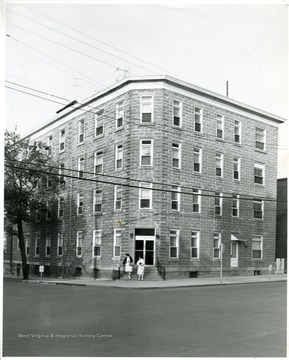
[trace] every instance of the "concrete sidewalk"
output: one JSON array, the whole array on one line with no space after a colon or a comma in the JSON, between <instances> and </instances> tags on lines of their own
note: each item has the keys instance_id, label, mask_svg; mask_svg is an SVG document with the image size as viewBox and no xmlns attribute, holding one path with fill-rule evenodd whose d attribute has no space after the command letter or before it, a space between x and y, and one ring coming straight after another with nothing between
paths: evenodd
<instances>
[{"instance_id":1,"label":"concrete sidewalk","mask_svg":"<svg viewBox=\"0 0 289 360\"><path fill-rule=\"evenodd\" d=\"M279 281L287 281L287 274L274 274L269 277L269 275L243 276L230 276L221 278L219 277L206 277L183 279L148 281L140 281L132 279L111 280L95 279L90 278L76 279L46 278L33 277L28 280L18 280L16 275L4 275L4 279L14 280L29 283L34 283L52 285L63 285L86 286L108 287L134 289L147 289L170 288L174 288L198 286L205 286L228 285L238 284L261 283L267 283Z\"/></svg>"}]
</instances>

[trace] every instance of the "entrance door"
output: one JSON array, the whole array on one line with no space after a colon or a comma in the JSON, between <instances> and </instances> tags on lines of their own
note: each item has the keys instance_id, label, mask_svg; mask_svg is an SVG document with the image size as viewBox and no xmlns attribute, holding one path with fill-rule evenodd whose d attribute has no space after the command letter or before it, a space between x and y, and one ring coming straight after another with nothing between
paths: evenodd
<instances>
[{"instance_id":1,"label":"entrance door","mask_svg":"<svg viewBox=\"0 0 289 360\"><path fill-rule=\"evenodd\" d=\"M234 241L231 241L231 267L238 267L238 242Z\"/></svg>"},{"instance_id":2,"label":"entrance door","mask_svg":"<svg viewBox=\"0 0 289 360\"><path fill-rule=\"evenodd\" d=\"M143 258L146 266L153 265L154 265L154 236L136 236L135 247L135 264L138 260L139 256Z\"/></svg>"}]
</instances>

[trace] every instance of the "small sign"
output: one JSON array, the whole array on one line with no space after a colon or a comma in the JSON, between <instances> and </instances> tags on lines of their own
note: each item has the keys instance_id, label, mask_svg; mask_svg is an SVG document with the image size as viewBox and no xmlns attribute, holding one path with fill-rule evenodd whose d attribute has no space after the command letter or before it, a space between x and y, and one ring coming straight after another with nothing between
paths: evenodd
<instances>
[{"instance_id":1,"label":"small sign","mask_svg":"<svg viewBox=\"0 0 289 360\"><path fill-rule=\"evenodd\" d=\"M272 271L272 265L269 265L268 269L270 270L268 271Z\"/></svg>"},{"instance_id":2,"label":"small sign","mask_svg":"<svg viewBox=\"0 0 289 360\"><path fill-rule=\"evenodd\" d=\"M44 267L45 266L41 265L39 267L39 272L42 272L40 273L44 272Z\"/></svg>"}]
</instances>

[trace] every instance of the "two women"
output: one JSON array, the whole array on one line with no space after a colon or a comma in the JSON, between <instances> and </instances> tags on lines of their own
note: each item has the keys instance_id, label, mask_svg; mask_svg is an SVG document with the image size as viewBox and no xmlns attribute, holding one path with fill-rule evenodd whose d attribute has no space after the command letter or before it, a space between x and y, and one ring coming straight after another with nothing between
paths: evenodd
<instances>
[{"instance_id":1,"label":"two women","mask_svg":"<svg viewBox=\"0 0 289 360\"><path fill-rule=\"evenodd\" d=\"M128 279L131 279L131 274L132 270L133 260L131 256L127 253L123 262L123 264L125 267L124 271L127 273ZM136 264L137 268L138 281L139 280L143 280L144 276L144 272L145 264L143 259L139 256L139 258Z\"/></svg>"}]
</instances>

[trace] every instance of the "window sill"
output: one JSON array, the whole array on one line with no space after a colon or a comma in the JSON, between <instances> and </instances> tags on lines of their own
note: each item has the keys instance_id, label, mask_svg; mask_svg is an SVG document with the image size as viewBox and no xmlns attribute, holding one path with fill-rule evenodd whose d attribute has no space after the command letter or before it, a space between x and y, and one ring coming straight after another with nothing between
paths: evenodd
<instances>
[{"instance_id":1,"label":"window sill","mask_svg":"<svg viewBox=\"0 0 289 360\"><path fill-rule=\"evenodd\" d=\"M145 166L147 165L141 165L137 168L139 169L148 170L152 170L155 168L153 166L149 165Z\"/></svg>"},{"instance_id":2,"label":"window sill","mask_svg":"<svg viewBox=\"0 0 289 360\"><path fill-rule=\"evenodd\" d=\"M225 142L224 138L216 138L216 141L220 142L225 143Z\"/></svg>"},{"instance_id":3,"label":"window sill","mask_svg":"<svg viewBox=\"0 0 289 360\"><path fill-rule=\"evenodd\" d=\"M117 129L116 127L115 132L120 132L118 131L124 130L124 126L118 128Z\"/></svg>"},{"instance_id":4,"label":"window sill","mask_svg":"<svg viewBox=\"0 0 289 360\"><path fill-rule=\"evenodd\" d=\"M265 150L255 148L254 151L259 153L266 154L267 154L267 151Z\"/></svg>"},{"instance_id":5,"label":"window sill","mask_svg":"<svg viewBox=\"0 0 289 360\"><path fill-rule=\"evenodd\" d=\"M96 140L100 138L103 138L104 136L104 134L100 134L102 135L94 136L94 140Z\"/></svg>"},{"instance_id":6,"label":"window sill","mask_svg":"<svg viewBox=\"0 0 289 360\"><path fill-rule=\"evenodd\" d=\"M202 176L202 174L203 173L199 172L194 171L193 174L197 176Z\"/></svg>"},{"instance_id":7,"label":"window sill","mask_svg":"<svg viewBox=\"0 0 289 360\"><path fill-rule=\"evenodd\" d=\"M64 153L65 152L65 148L64 150L60 150L59 149L58 154Z\"/></svg>"},{"instance_id":8,"label":"window sill","mask_svg":"<svg viewBox=\"0 0 289 360\"><path fill-rule=\"evenodd\" d=\"M183 130L182 126L180 126L172 124L172 128L174 129Z\"/></svg>"},{"instance_id":9,"label":"window sill","mask_svg":"<svg viewBox=\"0 0 289 360\"><path fill-rule=\"evenodd\" d=\"M238 143L234 142L233 145L238 147L242 147L242 143Z\"/></svg>"},{"instance_id":10,"label":"window sill","mask_svg":"<svg viewBox=\"0 0 289 360\"><path fill-rule=\"evenodd\" d=\"M195 262L197 261L198 263L200 260L200 258L190 258L190 261Z\"/></svg>"},{"instance_id":11,"label":"window sill","mask_svg":"<svg viewBox=\"0 0 289 360\"><path fill-rule=\"evenodd\" d=\"M179 258L169 258L168 261L171 262L179 261Z\"/></svg>"},{"instance_id":12,"label":"window sill","mask_svg":"<svg viewBox=\"0 0 289 360\"><path fill-rule=\"evenodd\" d=\"M120 259L120 255L119 257L112 257L112 260L117 261L121 260Z\"/></svg>"},{"instance_id":13,"label":"window sill","mask_svg":"<svg viewBox=\"0 0 289 360\"><path fill-rule=\"evenodd\" d=\"M155 125L155 123L153 122L140 122L140 124L138 125L143 126L149 126L154 127Z\"/></svg>"},{"instance_id":14,"label":"window sill","mask_svg":"<svg viewBox=\"0 0 289 360\"><path fill-rule=\"evenodd\" d=\"M260 188L264 188L265 187L264 184L253 183L255 184L253 185Z\"/></svg>"},{"instance_id":15,"label":"window sill","mask_svg":"<svg viewBox=\"0 0 289 360\"><path fill-rule=\"evenodd\" d=\"M123 171L123 167L121 168L115 169L115 172L119 172Z\"/></svg>"},{"instance_id":16,"label":"window sill","mask_svg":"<svg viewBox=\"0 0 289 360\"><path fill-rule=\"evenodd\" d=\"M94 211L93 216L101 216L102 215L102 211L100 212L95 212Z\"/></svg>"},{"instance_id":17,"label":"window sill","mask_svg":"<svg viewBox=\"0 0 289 360\"><path fill-rule=\"evenodd\" d=\"M80 142L82 143L78 143L77 146L78 147L84 145L84 142Z\"/></svg>"}]
</instances>

